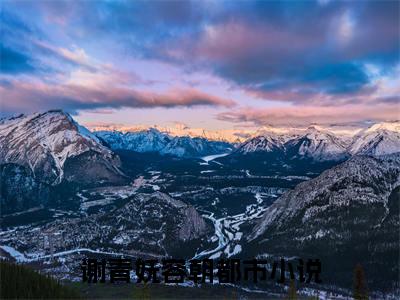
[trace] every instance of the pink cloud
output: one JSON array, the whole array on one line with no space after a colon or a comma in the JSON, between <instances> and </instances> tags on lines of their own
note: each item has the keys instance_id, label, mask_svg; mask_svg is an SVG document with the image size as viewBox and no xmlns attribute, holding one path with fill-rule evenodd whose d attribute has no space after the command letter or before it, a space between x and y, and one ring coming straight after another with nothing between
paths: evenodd
<instances>
[{"instance_id":1,"label":"pink cloud","mask_svg":"<svg viewBox=\"0 0 400 300\"><path fill-rule=\"evenodd\" d=\"M247 94L257 99L293 103L297 105L304 105L327 106L342 104L356 104L362 102L373 102L379 98L378 93L379 88L378 85L371 84L362 88L361 89L350 94L340 94L338 95L325 93L317 90L310 85L303 84L293 85L288 84L288 85L280 89L266 90L259 89L256 87L245 87L244 90Z\"/></svg>"},{"instance_id":2,"label":"pink cloud","mask_svg":"<svg viewBox=\"0 0 400 300\"><path fill-rule=\"evenodd\" d=\"M125 87L102 85L83 85L63 83L65 84L52 85L41 82L24 82L15 80L6 85L0 86L0 94L4 105L2 110L7 111L18 111L25 112L58 108L75 111L82 109L96 109L130 107L144 108L161 107L169 108L176 107L211 106L231 107L236 103L232 100L223 98L199 91L193 88L178 88L172 89L159 93Z\"/></svg>"},{"instance_id":3,"label":"pink cloud","mask_svg":"<svg viewBox=\"0 0 400 300\"><path fill-rule=\"evenodd\" d=\"M235 60L242 60L250 62L261 59L268 60L271 66L276 65L281 65L282 61L282 57L288 59L299 52L307 51L318 45L321 41L317 34L300 35L294 31L284 31L279 28L263 23L248 23L236 20L227 22L204 26L203 30L194 39L193 35L181 37L160 46L158 51L161 55L166 56L174 60L185 60L210 63L227 63L240 64Z\"/></svg>"},{"instance_id":4,"label":"pink cloud","mask_svg":"<svg viewBox=\"0 0 400 300\"><path fill-rule=\"evenodd\" d=\"M370 105L359 105L327 106L322 107L314 106L281 107L260 109L248 108L242 108L232 111L221 113L217 115L218 120L226 121L243 125L260 126L272 124L275 125L296 125L300 126L312 124L313 123L324 124L356 122L360 121L369 120L381 121L388 120L397 120L400 116L400 109L396 103L388 103L369 106Z\"/></svg>"},{"instance_id":5,"label":"pink cloud","mask_svg":"<svg viewBox=\"0 0 400 300\"><path fill-rule=\"evenodd\" d=\"M286 31L261 23L251 24L243 22L231 21L230 22L207 26L201 35L200 39L196 45L196 56L198 56L213 60L221 60L248 59L253 54L261 55L263 53L272 62L280 57L283 53L303 51L319 42L315 35L304 35L300 36L294 32Z\"/></svg>"}]
</instances>

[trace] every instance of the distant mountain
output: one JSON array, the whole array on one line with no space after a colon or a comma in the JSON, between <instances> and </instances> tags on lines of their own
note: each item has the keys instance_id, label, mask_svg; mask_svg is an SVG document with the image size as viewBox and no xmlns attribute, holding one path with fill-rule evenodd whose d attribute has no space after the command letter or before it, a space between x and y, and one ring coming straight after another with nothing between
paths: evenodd
<instances>
[{"instance_id":1,"label":"distant mountain","mask_svg":"<svg viewBox=\"0 0 400 300\"><path fill-rule=\"evenodd\" d=\"M368 277L375 278L375 282L368 282L369 286L389 290L394 289L399 274L398 257L400 224L399 219L400 187L400 153L377 158L366 156L356 156L345 162L324 172L316 178L300 184L293 190L286 193L269 207L254 228L248 239L254 255L265 254L290 257L294 256L320 258L324 265L324 276L328 281L351 287L351 274L357 263L362 263Z\"/></svg>"},{"instance_id":2,"label":"distant mountain","mask_svg":"<svg viewBox=\"0 0 400 300\"><path fill-rule=\"evenodd\" d=\"M276 135L272 135L259 136L251 139L242 144L236 149L235 153L245 154L257 152L267 152L284 151L284 143L285 141L283 137Z\"/></svg>"},{"instance_id":3,"label":"distant mountain","mask_svg":"<svg viewBox=\"0 0 400 300\"><path fill-rule=\"evenodd\" d=\"M159 152L166 147L171 140L171 137L161 132L156 129L151 128L151 129L141 131L133 132L127 132L125 133L117 131L101 131L93 132L96 136L112 149L130 150L143 153L144 152Z\"/></svg>"},{"instance_id":4,"label":"distant mountain","mask_svg":"<svg viewBox=\"0 0 400 300\"><path fill-rule=\"evenodd\" d=\"M293 135L272 133L265 132L264 134L250 139L238 146L238 147L231 155L248 155L254 153L260 154L264 153L269 155L274 154L281 157L283 156L289 159L297 158L298 159L307 158L316 161L341 161L353 155L364 154L376 156L400 152L400 122L387 122L373 125L369 128L360 132L354 137L350 143L347 137L343 138L321 128L314 126L310 127L301 133L297 132Z\"/></svg>"},{"instance_id":5,"label":"distant mountain","mask_svg":"<svg viewBox=\"0 0 400 300\"><path fill-rule=\"evenodd\" d=\"M322 131L313 126L311 126L306 130L305 134L299 137L290 140L285 144L285 148L288 154L295 157L301 158L305 157L307 158L311 158L318 161L333 160L341 160L349 156L347 152L346 145L341 139L337 137L333 134L326 131Z\"/></svg>"},{"instance_id":6,"label":"distant mountain","mask_svg":"<svg viewBox=\"0 0 400 300\"><path fill-rule=\"evenodd\" d=\"M400 122L385 122L376 124L367 129L362 131L355 136L352 143L349 148L349 152L354 155L355 154L364 154L376 156L387 154L395 153L400 151Z\"/></svg>"},{"instance_id":7,"label":"distant mountain","mask_svg":"<svg viewBox=\"0 0 400 300\"><path fill-rule=\"evenodd\" d=\"M143 153L146 152L157 152L163 155L170 155L180 157L198 157L231 151L233 147L232 145L226 142L216 141L211 141L207 139L198 137L178 136L171 136L154 128L150 128L150 129L142 131L124 133L117 131L99 131L94 133L98 138L102 140L113 150L130 150Z\"/></svg>"},{"instance_id":8,"label":"distant mountain","mask_svg":"<svg viewBox=\"0 0 400 300\"><path fill-rule=\"evenodd\" d=\"M348 155L345 142L331 133L315 128L317 127L311 126L303 133L294 135L270 133L264 133L264 135L252 138L240 145L235 152L236 154L267 153L274 153L279 156L284 156L289 159L298 158L309 158L318 161L337 160L341 160L347 157Z\"/></svg>"},{"instance_id":9,"label":"distant mountain","mask_svg":"<svg viewBox=\"0 0 400 300\"><path fill-rule=\"evenodd\" d=\"M127 125L96 124L89 124L90 127L94 132L105 131L136 132L145 131L152 129L156 129L162 133L164 133L172 137L177 136L185 136L194 138L197 137L204 138L211 141L216 141L232 143L239 143L245 141L255 131L251 130L239 130L233 129L213 130L209 130L202 128L191 128L184 124L180 123L177 123L173 126L163 126L155 125L151 126L145 125L135 125L131 126Z\"/></svg>"}]
</instances>

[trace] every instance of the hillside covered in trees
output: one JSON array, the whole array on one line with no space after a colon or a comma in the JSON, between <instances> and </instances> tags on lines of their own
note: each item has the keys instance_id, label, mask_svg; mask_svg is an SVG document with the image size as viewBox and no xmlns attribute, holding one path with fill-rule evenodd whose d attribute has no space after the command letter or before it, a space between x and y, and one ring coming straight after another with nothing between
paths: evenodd
<instances>
[{"instance_id":1,"label":"hillside covered in trees","mask_svg":"<svg viewBox=\"0 0 400 300\"><path fill-rule=\"evenodd\" d=\"M37 298L44 299L75 299L80 298L80 294L70 287L64 286L59 282L53 278L39 273L28 267L11 263L0 261L0 299L33 299Z\"/></svg>"}]
</instances>

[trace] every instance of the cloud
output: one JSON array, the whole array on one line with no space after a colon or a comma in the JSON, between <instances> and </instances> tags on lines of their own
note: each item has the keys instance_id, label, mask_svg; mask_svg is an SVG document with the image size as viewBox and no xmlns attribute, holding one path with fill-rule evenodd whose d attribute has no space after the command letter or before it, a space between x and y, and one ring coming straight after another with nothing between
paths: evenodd
<instances>
[{"instance_id":1,"label":"cloud","mask_svg":"<svg viewBox=\"0 0 400 300\"><path fill-rule=\"evenodd\" d=\"M244 108L237 110L221 113L216 117L220 120L241 124L245 126L281 125L286 126L288 125L299 126L309 125L314 123L318 124L347 123L359 122L367 120L379 121L390 120L395 120L399 119L400 111L397 104L380 104L375 106L359 105L350 105L341 106L317 107L312 106L300 107L285 107L262 109Z\"/></svg>"},{"instance_id":2,"label":"cloud","mask_svg":"<svg viewBox=\"0 0 400 300\"><path fill-rule=\"evenodd\" d=\"M292 95L297 93L297 97L291 97L291 103L303 102L304 95L314 99L318 97L322 100L340 97L344 94L358 93L370 87L370 81L364 69L364 64L370 62L381 65L390 71L399 61L399 3L387 1L381 5L375 2L353 3L329 3L329 8L307 3L296 5L283 5L275 6L269 3L264 5L271 10L265 18L257 18L257 12L246 10L246 4L241 11L230 11L230 16L206 24L200 27L194 32L185 33L162 40L154 48L148 47L146 55L180 64L191 70L202 68L210 70L240 88L268 95L274 90L276 95L290 87ZM281 101L281 98L268 97L264 99ZM307 19L302 13L295 14L299 11L306 13Z\"/></svg>"},{"instance_id":3,"label":"cloud","mask_svg":"<svg viewBox=\"0 0 400 300\"><path fill-rule=\"evenodd\" d=\"M349 66L346 72L336 71L333 69L331 73L327 67L325 71L329 71L322 76L318 74L319 78L326 78L325 88L317 89L312 85L315 74L311 73L308 76L308 81L291 83L275 82L260 88L249 87L245 90L247 94L257 98L283 101L284 102L289 102L297 106L305 106L309 105L318 106L338 106L352 104L365 104L376 105L387 102L398 103L400 98L400 64L393 67L390 71L381 69L377 65L369 64L371 65L358 66L355 68ZM343 85L340 89L335 85L336 77L339 77L341 81L348 79L348 84ZM329 89L329 92L323 92Z\"/></svg>"},{"instance_id":4,"label":"cloud","mask_svg":"<svg viewBox=\"0 0 400 300\"><path fill-rule=\"evenodd\" d=\"M355 24L354 19L349 11L345 11L339 19L337 24L335 25L338 27L337 34L338 42L344 44L350 42L352 38L355 33Z\"/></svg>"},{"instance_id":5,"label":"cloud","mask_svg":"<svg viewBox=\"0 0 400 300\"><path fill-rule=\"evenodd\" d=\"M72 110L87 109L105 109L125 107L141 107L214 106L231 107L235 104L226 96L239 91L243 106L249 97L251 104L254 98L292 105L293 109L272 110L274 118L293 115L296 120L302 118L299 111L303 109L306 116L318 118L316 111L319 106L322 114L329 108L341 111L343 107L365 112L371 117L374 110L367 107L392 107L399 102L400 93L395 78L400 75L396 69L399 64L399 1L299 1L295 3L272 1L221 2L217 1L58 1L22 2L5 0L2 18L2 46L6 63L0 83L3 95L7 95L5 108L26 110L59 107ZM140 76L130 71L132 60L153 61L178 68L181 74L206 74L225 84L214 86L187 82L179 76L178 83L160 71L144 67ZM236 122L244 118L238 109L218 116ZM143 77L147 75L159 83L151 87ZM205 87L208 93L200 91L199 86ZM263 119L257 116L252 122ZM26 76L23 82L19 75ZM108 59L114 63L103 63ZM258 115L249 110L252 116ZM378 108L375 113L380 116Z\"/></svg>"},{"instance_id":6,"label":"cloud","mask_svg":"<svg viewBox=\"0 0 400 300\"><path fill-rule=\"evenodd\" d=\"M143 108L162 107L166 108L181 107L208 106L215 106L230 107L234 105L234 101L205 93L192 88L188 89L184 88L183 89L177 88L168 90L162 93L141 90L124 87L113 87L97 85L98 86L70 84L69 83L53 85L40 82L29 83L15 80L5 85L0 86L0 94L2 99L4 112L10 112L14 111L27 112L57 108L61 108L73 112L82 109L119 108L126 107Z\"/></svg>"},{"instance_id":7,"label":"cloud","mask_svg":"<svg viewBox=\"0 0 400 300\"><path fill-rule=\"evenodd\" d=\"M42 56L47 56L47 60L49 55L65 63L71 64L72 66L84 68L92 72L96 72L100 66L96 66L96 62L95 62L89 58L84 49L79 48L75 46L73 49L70 49L61 47L57 47L52 45L47 42L42 41L38 40L33 40L32 43L36 48L37 54L39 56L44 55Z\"/></svg>"}]
</instances>

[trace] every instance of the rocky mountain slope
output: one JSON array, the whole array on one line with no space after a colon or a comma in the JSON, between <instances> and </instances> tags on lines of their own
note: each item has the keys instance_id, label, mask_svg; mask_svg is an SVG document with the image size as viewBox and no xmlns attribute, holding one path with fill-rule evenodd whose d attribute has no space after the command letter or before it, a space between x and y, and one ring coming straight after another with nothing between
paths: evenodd
<instances>
[{"instance_id":1,"label":"rocky mountain slope","mask_svg":"<svg viewBox=\"0 0 400 300\"><path fill-rule=\"evenodd\" d=\"M154 128L143 131L134 132L104 131L95 132L95 135L102 140L113 150L130 150L143 153L146 152L157 152L163 155L170 155L180 157L198 157L232 151L231 150L233 146L227 142L215 141L211 141L204 138L183 136L171 136L165 133L163 133Z\"/></svg>"},{"instance_id":2,"label":"rocky mountain slope","mask_svg":"<svg viewBox=\"0 0 400 300\"><path fill-rule=\"evenodd\" d=\"M400 151L400 122L385 122L376 124L367 129L362 131L355 136L352 143L349 148L349 152L354 155L355 154L363 154L377 156L387 154L395 153Z\"/></svg>"},{"instance_id":3,"label":"rocky mountain slope","mask_svg":"<svg viewBox=\"0 0 400 300\"><path fill-rule=\"evenodd\" d=\"M270 135L259 136L251 139L242 144L236 149L235 153L245 154L257 152L267 152L284 151L284 139L278 135L274 135L270 134Z\"/></svg>"},{"instance_id":4,"label":"rocky mountain slope","mask_svg":"<svg viewBox=\"0 0 400 300\"><path fill-rule=\"evenodd\" d=\"M44 113L40 113L3 120L0 123L0 164L16 164L27 168L37 178L46 183L54 185L59 183L63 180L74 181L95 181L99 180L120 181L123 176L119 169L120 163L119 159L113 152L102 145L97 138L86 129L78 124L67 114L61 111L49 111Z\"/></svg>"},{"instance_id":5,"label":"rocky mountain slope","mask_svg":"<svg viewBox=\"0 0 400 300\"><path fill-rule=\"evenodd\" d=\"M342 140L331 133L319 130L315 127L311 127L307 129L304 135L301 136L288 141L285 145L286 150L290 157L300 157L311 158L319 161L328 160L342 160L348 156L346 144Z\"/></svg>"},{"instance_id":6,"label":"rocky mountain slope","mask_svg":"<svg viewBox=\"0 0 400 300\"><path fill-rule=\"evenodd\" d=\"M324 277L330 282L350 286L352 270L358 262L362 264L367 275L375 279L368 282L370 287L388 290L395 290L399 272L398 263L399 236L400 226L399 220L400 154L393 154L377 158L366 156L357 156L335 167L324 172L316 178L300 184L293 190L286 193L268 208L249 236L249 247L261 254L320 258L324 265Z\"/></svg>"},{"instance_id":7,"label":"rocky mountain slope","mask_svg":"<svg viewBox=\"0 0 400 300\"><path fill-rule=\"evenodd\" d=\"M118 156L101 144L97 138L86 129L78 124L67 114L61 111L49 111L45 113L38 113L31 115L21 115L17 117L0 121L0 161L1 185L0 202L3 213L11 213L49 203L50 198L55 199L54 187L62 183L83 186L111 184L119 184L125 182L126 178L120 170L120 161Z\"/></svg>"}]
</instances>

